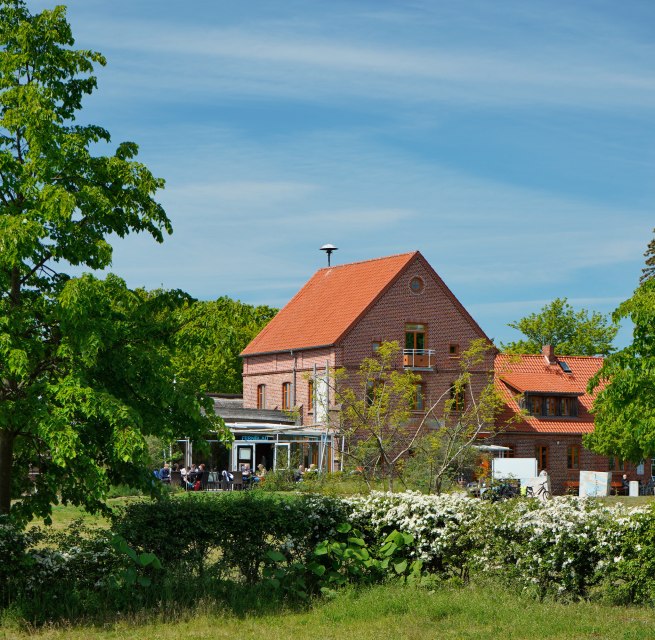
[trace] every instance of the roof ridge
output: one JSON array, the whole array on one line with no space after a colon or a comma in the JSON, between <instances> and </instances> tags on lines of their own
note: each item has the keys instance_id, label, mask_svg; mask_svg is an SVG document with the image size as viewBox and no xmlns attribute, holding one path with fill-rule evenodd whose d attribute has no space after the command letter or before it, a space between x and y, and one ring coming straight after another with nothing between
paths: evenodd
<instances>
[{"instance_id":1,"label":"roof ridge","mask_svg":"<svg viewBox=\"0 0 655 640\"><path fill-rule=\"evenodd\" d=\"M583 359L603 359L607 356L599 355L590 356L584 355L569 355L555 354L555 357L559 359L564 358L572 359L570 358ZM515 357L543 357L543 353L533 354L525 354L527 353L520 354L499 352L496 357L500 357L500 356L508 358Z\"/></svg>"},{"instance_id":2,"label":"roof ridge","mask_svg":"<svg viewBox=\"0 0 655 640\"><path fill-rule=\"evenodd\" d=\"M412 256L419 253L418 249L410 252L399 253L381 257L374 258L336 265L332 265L328 267L323 267L318 269L316 273L322 271L334 269L341 268L373 262L403 257L408 256L406 257Z\"/></svg>"}]
</instances>

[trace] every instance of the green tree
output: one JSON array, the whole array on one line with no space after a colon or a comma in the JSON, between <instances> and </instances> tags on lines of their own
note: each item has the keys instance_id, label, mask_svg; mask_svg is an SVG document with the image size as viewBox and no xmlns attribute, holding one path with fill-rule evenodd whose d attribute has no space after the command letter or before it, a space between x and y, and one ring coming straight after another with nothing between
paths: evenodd
<instances>
[{"instance_id":1,"label":"green tree","mask_svg":"<svg viewBox=\"0 0 655 640\"><path fill-rule=\"evenodd\" d=\"M171 361L172 313L184 297L175 292L130 291L120 279L111 275L103 281L88 275L73 280L63 272L67 263L101 270L110 264L112 252L106 236L146 231L158 242L172 229L163 209L152 197L164 183L134 159L138 150L134 143L120 143L112 156L93 155L92 150L111 140L108 132L99 126L74 124L84 96L96 89L93 64L106 64L100 53L70 48L75 43L62 6L32 16L22 0L0 0L0 512L27 518L35 514L48 518L51 502L70 501L92 510L100 509L110 483L119 482L148 487L145 435L201 434L203 430L221 425L201 414L201 400L183 385L175 385ZM38 470L33 486L28 484L28 469Z\"/></svg>"},{"instance_id":2,"label":"green tree","mask_svg":"<svg viewBox=\"0 0 655 640\"><path fill-rule=\"evenodd\" d=\"M355 375L349 375L345 369L335 371L335 401L342 406L342 432L347 444L347 455L351 464L360 468L367 483L376 475L384 477L392 491L398 464L404 457L418 435L420 426L410 423L417 393L417 386L421 378L410 371L398 371L395 366L400 350L398 342L382 342L374 356L364 359Z\"/></svg>"},{"instance_id":3,"label":"green tree","mask_svg":"<svg viewBox=\"0 0 655 640\"><path fill-rule=\"evenodd\" d=\"M557 298L550 303L544 306L539 313L534 313L508 325L524 334L528 338L500 345L505 353L528 354L540 353L544 345L552 345L558 355L607 355L613 351L612 342L618 330L618 325L607 316L597 312L590 312L584 309L577 311L568 303L566 298Z\"/></svg>"},{"instance_id":4,"label":"green tree","mask_svg":"<svg viewBox=\"0 0 655 640\"><path fill-rule=\"evenodd\" d=\"M176 351L175 362L178 377L203 392L242 393L242 361L239 354L247 345L276 314L277 310L267 306L251 306L225 296L213 301L205 302L197 301L186 305L176 313L180 327L175 340Z\"/></svg>"},{"instance_id":5,"label":"green tree","mask_svg":"<svg viewBox=\"0 0 655 640\"><path fill-rule=\"evenodd\" d=\"M631 298L620 305L613 315L615 322L629 317L634 326L632 344L607 357L600 371L590 382L589 391L599 390L594 402L595 428L593 433L585 436L585 445L598 453L609 455L617 455L623 459L637 461L655 454L655 279L651 278L644 281Z\"/></svg>"}]
</instances>

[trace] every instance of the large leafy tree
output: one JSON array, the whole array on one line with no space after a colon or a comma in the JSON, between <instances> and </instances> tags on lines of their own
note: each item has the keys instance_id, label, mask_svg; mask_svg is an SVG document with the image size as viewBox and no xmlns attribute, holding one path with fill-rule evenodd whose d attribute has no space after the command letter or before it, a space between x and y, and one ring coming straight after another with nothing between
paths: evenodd
<instances>
[{"instance_id":1,"label":"large leafy tree","mask_svg":"<svg viewBox=\"0 0 655 640\"><path fill-rule=\"evenodd\" d=\"M586 436L585 445L602 454L619 456L624 459L636 461L655 454L655 278L645 280L630 299L621 304L614 314L615 321L629 318L634 326L632 344L606 358L600 372L590 381L590 390L599 389L594 405L595 429L593 433Z\"/></svg>"},{"instance_id":2,"label":"large leafy tree","mask_svg":"<svg viewBox=\"0 0 655 640\"><path fill-rule=\"evenodd\" d=\"M550 303L544 306L539 313L534 313L508 325L524 334L527 338L501 345L503 351L507 353L526 354L539 354L545 345L553 345L556 353L562 355L607 355L613 351L612 342L618 330L617 322L598 312L590 312L584 309L577 311L568 303L566 298L557 298Z\"/></svg>"},{"instance_id":3,"label":"large leafy tree","mask_svg":"<svg viewBox=\"0 0 655 640\"><path fill-rule=\"evenodd\" d=\"M106 239L110 233L122 237L131 232L146 232L159 242L172 227L153 195L164 183L136 160L137 146L122 142L111 155L94 155L93 150L110 142L110 134L99 126L75 124L83 97L97 87L92 66L106 63L99 53L76 49L63 6L32 15L21 0L0 0L0 513L12 512L23 519L35 514L47 517L51 503L60 499L98 510L111 482L125 481L146 486L145 434L197 434L213 425L200 411L200 401L182 385L175 385L171 362L172 312L182 301L178 294L131 291L114 275L102 281L87 275L75 280L64 273L68 264L103 269L111 263L112 250ZM28 484L28 469L37 470L33 484Z\"/></svg>"},{"instance_id":4,"label":"large leafy tree","mask_svg":"<svg viewBox=\"0 0 655 640\"><path fill-rule=\"evenodd\" d=\"M181 328L175 338L176 350L175 363L179 379L193 385L196 389L207 392L242 393L242 361L239 354L247 345L276 314L277 309L266 306L252 306L224 296L214 301L196 301L185 306L175 313Z\"/></svg>"}]
</instances>

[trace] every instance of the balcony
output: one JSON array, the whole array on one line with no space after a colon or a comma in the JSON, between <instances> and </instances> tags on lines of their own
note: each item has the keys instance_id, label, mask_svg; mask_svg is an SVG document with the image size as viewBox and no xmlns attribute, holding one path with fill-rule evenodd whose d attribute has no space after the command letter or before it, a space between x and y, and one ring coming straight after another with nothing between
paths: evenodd
<instances>
[{"instance_id":1,"label":"balcony","mask_svg":"<svg viewBox=\"0 0 655 640\"><path fill-rule=\"evenodd\" d=\"M403 349L403 366L405 369L420 370L434 370L436 362L436 354L435 350L419 349Z\"/></svg>"}]
</instances>

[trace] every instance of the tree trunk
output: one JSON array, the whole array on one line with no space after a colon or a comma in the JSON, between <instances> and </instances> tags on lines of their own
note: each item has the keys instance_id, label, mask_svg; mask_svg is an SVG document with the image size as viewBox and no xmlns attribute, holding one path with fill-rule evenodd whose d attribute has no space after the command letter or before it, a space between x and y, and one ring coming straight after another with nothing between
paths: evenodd
<instances>
[{"instance_id":1,"label":"tree trunk","mask_svg":"<svg viewBox=\"0 0 655 640\"><path fill-rule=\"evenodd\" d=\"M11 431L0 430L0 514L9 514L11 503L11 480L13 456L13 452L15 436Z\"/></svg>"}]
</instances>

